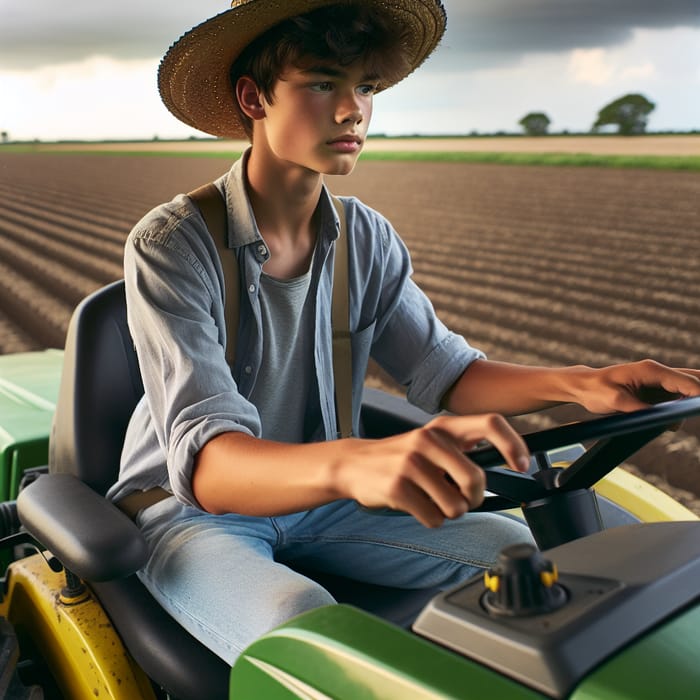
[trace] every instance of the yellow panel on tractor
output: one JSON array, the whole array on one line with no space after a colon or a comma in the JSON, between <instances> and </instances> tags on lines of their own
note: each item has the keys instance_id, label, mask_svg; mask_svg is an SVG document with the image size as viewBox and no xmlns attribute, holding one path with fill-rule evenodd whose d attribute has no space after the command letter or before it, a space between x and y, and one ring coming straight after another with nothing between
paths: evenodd
<instances>
[{"instance_id":1,"label":"yellow panel on tractor","mask_svg":"<svg viewBox=\"0 0 700 700\"><path fill-rule=\"evenodd\" d=\"M696 520L700 519L693 512L656 487L622 468L617 468L611 472L594 487L596 492L614 502L644 522L677 521Z\"/></svg>"},{"instance_id":2,"label":"yellow panel on tractor","mask_svg":"<svg viewBox=\"0 0 700 700\"><path fill-rule=\"evenodd\" d=\"M34 644L45 659L65 699L92 698L111 698L115 700L156 700L149 680L127 653L100 604L90 594L81 602L70 604L61 603L60 595L65 583L64 575L51 570L40 554L10 564L7 589L0 611L16 628L30 634Z\"/></svg>"}]
</instances>

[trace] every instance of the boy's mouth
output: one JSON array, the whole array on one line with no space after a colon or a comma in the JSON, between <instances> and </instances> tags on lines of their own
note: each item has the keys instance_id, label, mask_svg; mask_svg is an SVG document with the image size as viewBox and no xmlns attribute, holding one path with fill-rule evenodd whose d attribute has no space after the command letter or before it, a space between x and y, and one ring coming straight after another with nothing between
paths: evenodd
<instances>
[{"instance_id":1,"label":"boy's mouth","mask_svg":"<svg viewBox=\"0 0 700 700\"><path fill-rule=\"evenodd\" d=\"M326 145L330 146L333 150L343 153L356 153L361 149L362 143L362 139L358 136L354 134L347 134L328 141Z\"/></svg>"},{"instance_id":2,"label":"boy's mouth","mask_svg":"<svg viewBox=\"0 0 700 700\"><path fill-rule=\"evenodd\" d=\"M358 135L352 134L347 134L328 141L328 145L337 144L342 144L344 143L360 145L362 144L362 139Z\"/></svg>"}]
</instances>

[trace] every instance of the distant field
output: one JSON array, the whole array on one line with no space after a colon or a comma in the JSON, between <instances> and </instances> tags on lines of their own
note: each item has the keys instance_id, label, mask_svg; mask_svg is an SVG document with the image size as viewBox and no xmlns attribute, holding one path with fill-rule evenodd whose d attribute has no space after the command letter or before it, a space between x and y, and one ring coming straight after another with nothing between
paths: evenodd
<instances>
[{"instance_id":1,"label":"distant field","mask_svg":"<svg viewBox=\"0 0 700 700\"><path fill-rule=\"evenodd\" d=\"M493 137L369 138L365 150L369 152L382 151L417 151L477 152L481 151L531 153L580 153L610 155L700 156L700 134L694 135L647 135L632 137L604 136L569 136L523 137L519 136ZM212 140L169 141L32 144L28 147L40 151L129 151L198 153L239 152L247 146L246 141Z\"/></svg>"},{"instance_id":2,"label":"distant field","mask_svg":"<svg viewBox=\"0 0 700 700\"><path fill-rule=\"evenodd\" d=\"M639 137L593 136L500 137L400 139L375 139L368 142L368 150L389 151L398 150L431 151L443 150L450 151L475 152L480 151L530 153L579 153L609 155L700 156L700 134L698 135L673 135L663 136L647 135Z\"/></svg>"},{"instance_id":3,"label":"distant field","mask_svg":"<svg viewBox=\"0 0 700 700\"><path fill-rule=\"evenodd\" d=\"M665 169L700 171L700 135L646 135L637 137L597 136L552 136L536 138L513 136L506 137L420 138L370 138L365 145L362 160L383 160L511 164L528 165L571 165L586 166ZM234 157L247 147L246 141L206 140L84 143L9 144L0 148L1 152L77 153L136 155L208 157L217 159Z\"/></svg>"},{"instance_id":4,"label":"distant field","mask_svg":"<svg viewBox=\"0 0 700 700\"><path fill-rule=\"evenodd\" d=\"M583 363L595 366L650 356L672 365L700 367L700 176L693 172L588 168L362 161L348 178L329 178L330 188L339 194L355 194L390 218L412 252L417 282L425 289L445 322L497 359L548 365ZM229 162L218 158L164 158L87 154L9 153L0 148L0 354L62 344L70 314L82 296L122 275L122 243L133 224L151 207L225 172ZM700 421L688 421L679 433L664 436L633 458L633 467L670 488L682 488L696 495L678 494L700 514ZM519 421L528 431L575 417L577 412L561 409ZM369 382L387 386L385 377L375 368Z\"/></svg>"}]
</instances>

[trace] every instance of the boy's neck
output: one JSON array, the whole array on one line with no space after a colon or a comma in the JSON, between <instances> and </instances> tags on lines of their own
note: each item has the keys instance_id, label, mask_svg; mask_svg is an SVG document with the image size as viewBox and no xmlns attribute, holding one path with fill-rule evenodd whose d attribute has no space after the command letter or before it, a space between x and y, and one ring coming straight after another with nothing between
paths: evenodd
<instances>
[{"instance_id":1,"label":"boy's neck","mask_svg":"<svg viewBox=\"0 0 700 700\"><path fill-rule=\"evenodd\" d=\"M253 146L247 161L246 186L257 225L269 249L270 257L263 268L267 274L283 279L297 277L308 270L317 237L318 223L315 215L324 179L321 174L292 165L286 166L257 152Z\"/></svg>"}]
</instances>

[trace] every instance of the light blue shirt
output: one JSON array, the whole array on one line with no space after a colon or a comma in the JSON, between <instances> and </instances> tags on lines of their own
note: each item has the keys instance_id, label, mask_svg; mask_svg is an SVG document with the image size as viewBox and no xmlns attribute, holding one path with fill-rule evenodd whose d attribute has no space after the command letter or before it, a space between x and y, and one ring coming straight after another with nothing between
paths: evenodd
<instances>
[{"instance_id":1,"label":"light blue shirt","mask_svg":"<svg viewBox=\"0 0 700 700\"><path fill-rule=\"evenodd\" d=\"M261 311L258 297L262 266L270 254L258 229L245 188L245 156L215 183L227 201L229 246L238 260L241 280L240 321L233 371L225 360L226 332L222 262L196 205L184 194L152 210L132 230L125 247L125 274L128 318L144 381L145 394L130 421L123 450L120 477L107 496L116 500L135 490L161 486L173 492L180 501L199 508L192 492L191 479L195 455L211 438L226 431L239 431L261 437L260 416L250 398L263 357ZM344 196L349 250L350 323L353 365L353 420L357 433L363 383L370 355L398 382L407 388L407 400L429 412L437 412L443 395L473 360L484 356L461 337L450 332L436 316L429 300L411 280L412 269L408 252L389 222L357 199ZM334 248L340 224L325 187L320 198L320 231L311 271L315 289L314 362L322 422L313 440L337 439L332 363L331 298Z\"/></svg>"}]
</instances>

